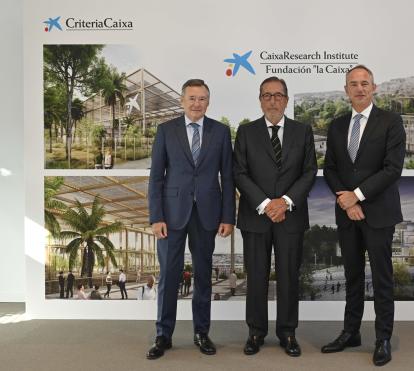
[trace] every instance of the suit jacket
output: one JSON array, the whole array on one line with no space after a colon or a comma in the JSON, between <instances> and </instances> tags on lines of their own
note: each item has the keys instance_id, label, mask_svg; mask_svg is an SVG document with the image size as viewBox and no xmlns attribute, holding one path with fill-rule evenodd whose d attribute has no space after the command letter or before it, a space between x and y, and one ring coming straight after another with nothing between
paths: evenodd
<instances>
[{"instance_id":1,"label":"suit jacket","mask_svg":"<svg viewBox=\"0 0 414 371\"><path fill-rule=\"evenodd\" d=\"M183 116L159 125L152 151L152 162L149 183L149 201L150 223L165 222L168 228L176 230L184 228L190 218L194 200L196 200L199 217L205 230L216 230L221 222L231 224L235 224L235 192L232 174L232 148L230 131L228 127L208 117L204 117L201 148L197 164L195 165L192 156L187 134L184 116Z\"/></svg>"},{"instance_id":2,"label":"suit jacket","mask_svg":"<svg viewBox=\"0 0 414 371\"><path fill-rule=\"evenodd\" d=\"M75 278L73 274L71 273L69 273L67 277L67 283L68 287L73 286L73 285Z\"/></svg>"},{"instance_id":3,"label":"suit jacket","mask_svg":"<svg viewBox=\"0 0 414 371\"><path fill-rule=\"evenodd\" d=\"M351 119L351 113L334 120L329 127L327 142L327 150L325 158L324 176L333 193L346 190L351 191L359 187L366 199L360 203L368 224L374 228L382 228L394 225L402 221L402 215L397 181L401 174L403 168L405 152L405 134L401 117L397 114L380 109L374 105L371 112L361 139L356 158L353 164L350 158L347 147L348 131ZM349 225L351 221L343 210L336 204L336 221L339 226Z\"/></svg>"},{"instance_id":4,"label":"suit jacket","mask_svg":"<svg viewBox=\"0 0 414 371\"><path fill-rule=\"evenodd\" d=\"M234 153L234 175L236 185L240 192L239 212L237 226L242 230L251 232L262 233L269 229L273 223L265 214L259 216L256 209L266 198L273 199L286 195L295 203L295 208L292 212L286 211L286 220L282 223L288 232L294 233L303 231L309 227L307 198L316 176L317 167L312 130L310 126L285 118L282 146L282 168L278 170L276 162L276 158L264 117L239 127L237 134Z\"/></svg>"}]
</instances>

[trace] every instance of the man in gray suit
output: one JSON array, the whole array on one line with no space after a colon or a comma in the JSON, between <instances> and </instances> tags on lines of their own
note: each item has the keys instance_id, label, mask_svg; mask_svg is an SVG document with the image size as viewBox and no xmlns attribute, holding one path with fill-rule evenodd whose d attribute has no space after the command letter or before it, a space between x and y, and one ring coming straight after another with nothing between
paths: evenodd
<instances>
[{"instance_id":1,"label":"man in gray suit","mask_svg":"<svg viewBox=\"0 0 414 371\"><path fill-rule=\"evenodd\" d=\"M181 101L185 115L159 125L152 152L152 163L149 182L149 202L150 220L153 232L158 240L157 246L160 265L160 275L158 289L158 312L156 325L157 331L156 341L147 354L147 359L156 359L163 355L165 350L171 348L172 344L171 340L176 321L177 293L183 270L185 242L188 235L189 248L192 253L194 285L192 303L194 330L194 342L203 354L215 354L216 349L208 335L210 324L212 259L216 234L225 237L232 233L235 220L235 192L232 174L232 151L230 131L228 127L205 116L209 101L210 92L203 80L193 79L183 84Z\"/></svg>"},{"instance_id":2,"label":"man in gray suit","mask_svg":"<svg viewBox=\"0 0 414 371\"><path fill-rule=\"evenodd\" d=\"M258 352L268 331L268 282L270 270L272 249L274 246L277 278L277 311L276 334L280 340L280 344L289 356L298 356L302 353L295 337L295 330L298 324L299 269L301 263L304 232L309 226L307 198L316 176L317 168L313 136L311 127L289 119L284 114L288 101L288 93L285 81L276 77L271 77L261 82L259 98L264 116L257 120L239 127L236 139L234 154L234 169L235 183L241 194L240 199L237 227L241 229L243 240L245 265L247 272L246 321L249 328L249 335L244 350L247 356Z\"/></svg>"}]
</instances>

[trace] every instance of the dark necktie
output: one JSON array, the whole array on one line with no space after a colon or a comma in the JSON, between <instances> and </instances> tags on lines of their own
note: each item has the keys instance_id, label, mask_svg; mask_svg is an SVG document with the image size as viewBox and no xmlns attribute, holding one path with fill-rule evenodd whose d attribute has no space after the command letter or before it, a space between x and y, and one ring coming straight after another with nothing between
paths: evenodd
<instances>
[{"instance_id":1,"label":"dark necktie","mask_svg":"<svg viewBox=\"0 0 414 371\"><path fill-rule=\"evenodd\" d=\"M191 149L193 159L195 164L197 164L197 162L200 152L200 141L199 124L195 123L191 123L190 125L191 125L193 129L193 133Z\"/></svg>"},{"instance_id":2,"label":"dark necktie","mask_svg":"<svg viewBox=\"0 0 414 371\"><path fill-rule=\"evenodd\" d=\"M279 170L281 169L282 163L282 149L280 140L278 136L278 131L280 127L281 126L275 126L275 125L271 127L272 131L272 135L271 140L272 146L275 153L276 159L276 163Z\"/></svg>"}]
</instances>

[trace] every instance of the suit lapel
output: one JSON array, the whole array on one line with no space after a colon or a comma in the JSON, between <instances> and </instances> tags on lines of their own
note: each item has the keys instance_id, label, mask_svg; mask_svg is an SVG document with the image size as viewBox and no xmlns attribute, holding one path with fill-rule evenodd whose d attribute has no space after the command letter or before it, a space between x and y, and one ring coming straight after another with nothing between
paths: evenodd
<instances>
[{"instance_id":1,"label":"suit lapel","mask_svg":"<svg viewBox=\"0 0 414 371\"><path fill-rule=\"evenodd\" d=\"M295 129L292 121L285 116L285 121L283 129L282 154L282 167L286 163L288 156L290 147L294 138L294 133ZM269 133L265 119L264 120L264 116L261 123L260 121L260 127L262 132L260 137L264 138L263 145L266 150L275 163L277 165L277 160L271 141Z\"/></svg>"},{"instance_id":2,"label":"suit lapel","mask_svg":"<svg viewBox=\"0 0 414 371\"><path fill-rule=\"evenodd\" d=\"M208 117L205 116L203 122L202 139L200 153L197 164L197 168L199 166L205 158L208 151L211 146L209 145L212 137L213 135L213 125L211 121Z\"/></svg>"},{"instance_id":3,"label":"suit lapel","mask_svg":"<svg viewBox=\"0 0 414 371\"><path fill-rule=\"evenodd\" d=\"M375 130L376 126L378 111L375 105L374 105L372 109L370 114L359 145L356 158L355 161L357 161L360 155L366 146L367 142L368 142L369 138Z\"/></svg>"},{"instance_id":4,"label":"suit lapel","mask_svg":"<svg viewBox=\"0 0 414 371\"><path fill-rule=\"evenodd\" d=\"M292 121L286 117L285 118L285 119L283 131L282 152L282 167L286 163L289 152L294 136L294 125Z\"/></svg>"},{"instance_id":5,"label":"suit lapel","mask_svg":"<svg viewBox=\"0 0 414 371\"><path fill-rule=\"evenodd\" d=\"M259 120L258 124L259 128L259 137L263 147L275 163L276 165L277 163L276 156L273 148L272 145L270 137L269 132L264 116Z\"/></svg>"},{"instance_id":6,"label":"suit lapel","mask_svg":"<svg viewBox=\"0 0 414 371\"><path fill-rule=\"evenodd\" d=\"M179 142L189 162L194 166L194 163L189 143L187 133L184 116L177 120L176 125L176 134Z\"/></svg>"},{"instance_id":7,"label":"suit lapel","mask_svg":"<svg viewBox=\"0 0 414 371\"><path fill-rule=\"evenodd\" d=\"M339 138L339 148L340 148L344 151L344 155L346 159L352 163L352 161L349 155L348 148L348 133L351 120L352 116L351 112L350 114L345 115L342 119L340 127L339 125L339 129L341 132Z\"/></svg>"}]
</instances>

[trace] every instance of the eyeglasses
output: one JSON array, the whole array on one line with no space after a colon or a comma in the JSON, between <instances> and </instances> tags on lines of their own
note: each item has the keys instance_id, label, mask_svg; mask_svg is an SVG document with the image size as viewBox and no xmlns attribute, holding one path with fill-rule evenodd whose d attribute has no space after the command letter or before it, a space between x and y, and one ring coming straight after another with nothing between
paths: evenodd
<instances>
[{"instance_id":1,"label":"eyeglasses","mask_svg":"<svg viewBox=\"0 0 414 371\"><path fill-rule=\"evenodd\" d=\"M276 101L280 101L284 98L288 96L286 95L278 92L273 94L269 93L265 93L260 96L264 101L269 101L274 97Z\"/></svg>"}]
</instances>

